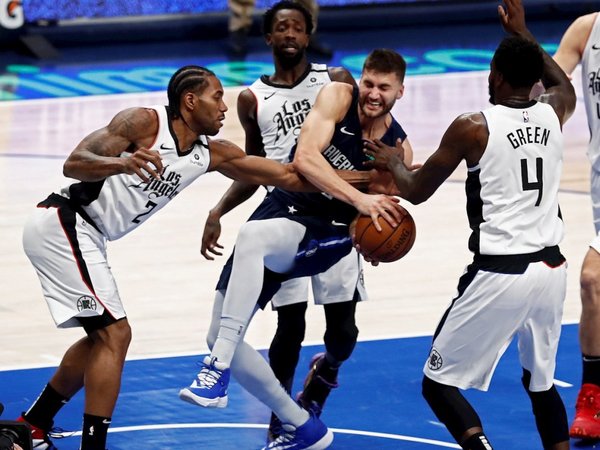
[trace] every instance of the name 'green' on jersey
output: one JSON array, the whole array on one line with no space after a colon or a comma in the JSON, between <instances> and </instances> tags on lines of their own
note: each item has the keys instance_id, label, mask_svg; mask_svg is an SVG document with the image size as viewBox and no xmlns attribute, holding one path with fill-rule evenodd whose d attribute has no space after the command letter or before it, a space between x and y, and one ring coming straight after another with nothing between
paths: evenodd
<instances>
[{"instance_id":1,"label":"name 'green' on jersey","mask_svg":"<svg viewBox=\"0 0 600 450\"><path fill-rule=\"evenodd\" d=\"M469 167L466 185L467 199L467 210L470 226L473 231L469 240L469 249L479 255L509 255L531 253L559 244L562 239L564 230L558 203L558 192L562 169L563 153L563 136L558 118L553 108L548 104L532 101L526 107L516 108L498 105L483 111L489 131L488 144L477 166Z\"/></svg>"}]
</instances>

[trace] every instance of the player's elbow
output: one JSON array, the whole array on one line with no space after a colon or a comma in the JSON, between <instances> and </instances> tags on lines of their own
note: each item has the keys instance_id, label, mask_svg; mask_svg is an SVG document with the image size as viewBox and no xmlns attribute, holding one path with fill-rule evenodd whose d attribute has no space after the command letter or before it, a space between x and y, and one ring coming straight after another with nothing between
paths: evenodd
<instances>
[{"instance_id":1,"label":"player's elbow","mask_svg":"<svg viewBox=\"0 0 600 450\"><path fill-rule=\"evenodd\" d=\"M304 154L300 153L296 153L292 162L292 168L298 173L303 174L310 170L310 163L309 159Z\"/></svg>"}]
</instances>

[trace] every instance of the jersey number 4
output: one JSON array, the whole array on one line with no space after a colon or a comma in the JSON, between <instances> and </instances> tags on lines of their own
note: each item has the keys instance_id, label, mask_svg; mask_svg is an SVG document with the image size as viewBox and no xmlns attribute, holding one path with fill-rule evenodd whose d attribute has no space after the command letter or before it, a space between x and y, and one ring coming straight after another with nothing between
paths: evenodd
<instances>
[{"instance_id":1,"label":"jersey number 4","mask_svg":"<svg viewBox=\"0 0 600 450\"><path fill-rule=\"evenodd\" d=\"M529 181L528 174L527 159L520 159L521 164L522 186L524 191L533 190L538 190L538 195L537 200L535 204L536 207L540 205L542 197L543 189L543 162L542 158L537 157L535 161L536 169L536 175L537 181L533 182Z\"/></svg>"}]
</instances>

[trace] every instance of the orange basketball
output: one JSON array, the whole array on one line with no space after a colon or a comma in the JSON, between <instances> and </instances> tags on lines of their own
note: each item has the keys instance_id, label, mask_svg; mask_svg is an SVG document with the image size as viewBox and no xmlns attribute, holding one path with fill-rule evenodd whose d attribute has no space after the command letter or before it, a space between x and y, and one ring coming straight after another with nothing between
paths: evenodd
<instances>
[{"instance_id":1,"label":"orange basketball","mask_svg":"<svg viewBox=\"0 0 600 450\"><path fill-rule=\"evenodd\" d=\"M416 229L414 219L405 208L400 207L401 221L394 229L385 219L380 216L378 220L382 228L382 232L378 232L369 216L360 215L356 222L355 235L355 241L360 247L362 253L366 256L372 257L382 262L392 262L401 258L407 254L413 246L416 236Z\"/></svg>"}]
</instances>

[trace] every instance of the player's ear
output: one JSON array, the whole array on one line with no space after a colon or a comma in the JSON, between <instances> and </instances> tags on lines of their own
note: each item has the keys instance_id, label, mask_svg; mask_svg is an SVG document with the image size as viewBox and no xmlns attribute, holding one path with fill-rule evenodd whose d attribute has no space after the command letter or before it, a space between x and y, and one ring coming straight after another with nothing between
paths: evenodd
<instances>
[{"instance_id":1,"label":"player's ear","mask_svg":"<svg viewBox=\"0 0 600 450\"><path fill-rule=\"evenodd\" d=\"M396 100L398 100L402 98L404 91L404 86L405 85L401 84L399 89L398 90L396 98Z\"/></svg>"},{"instance_id":2,"label":"player's ear","mask_svg":"<svg viewBox=\"0 0 600 450\"><path fill-rule=\"evenodd\" d=\"M272 35L271 33L267 33L265 36L265 41L268 46L272 46Z\"/></svg>"},{"instance_id":3,"label":"player's ear","mask_svg":"<svg viewBox=\"0 0 600 450\"><path fill-rule=\"evenodd\" d=\"M182 103L187 109L192 110L193 110L196 103L196 96L193 92L189 91L184 94L183 95L183 99Z\"/></svg>"}]
</instances>

